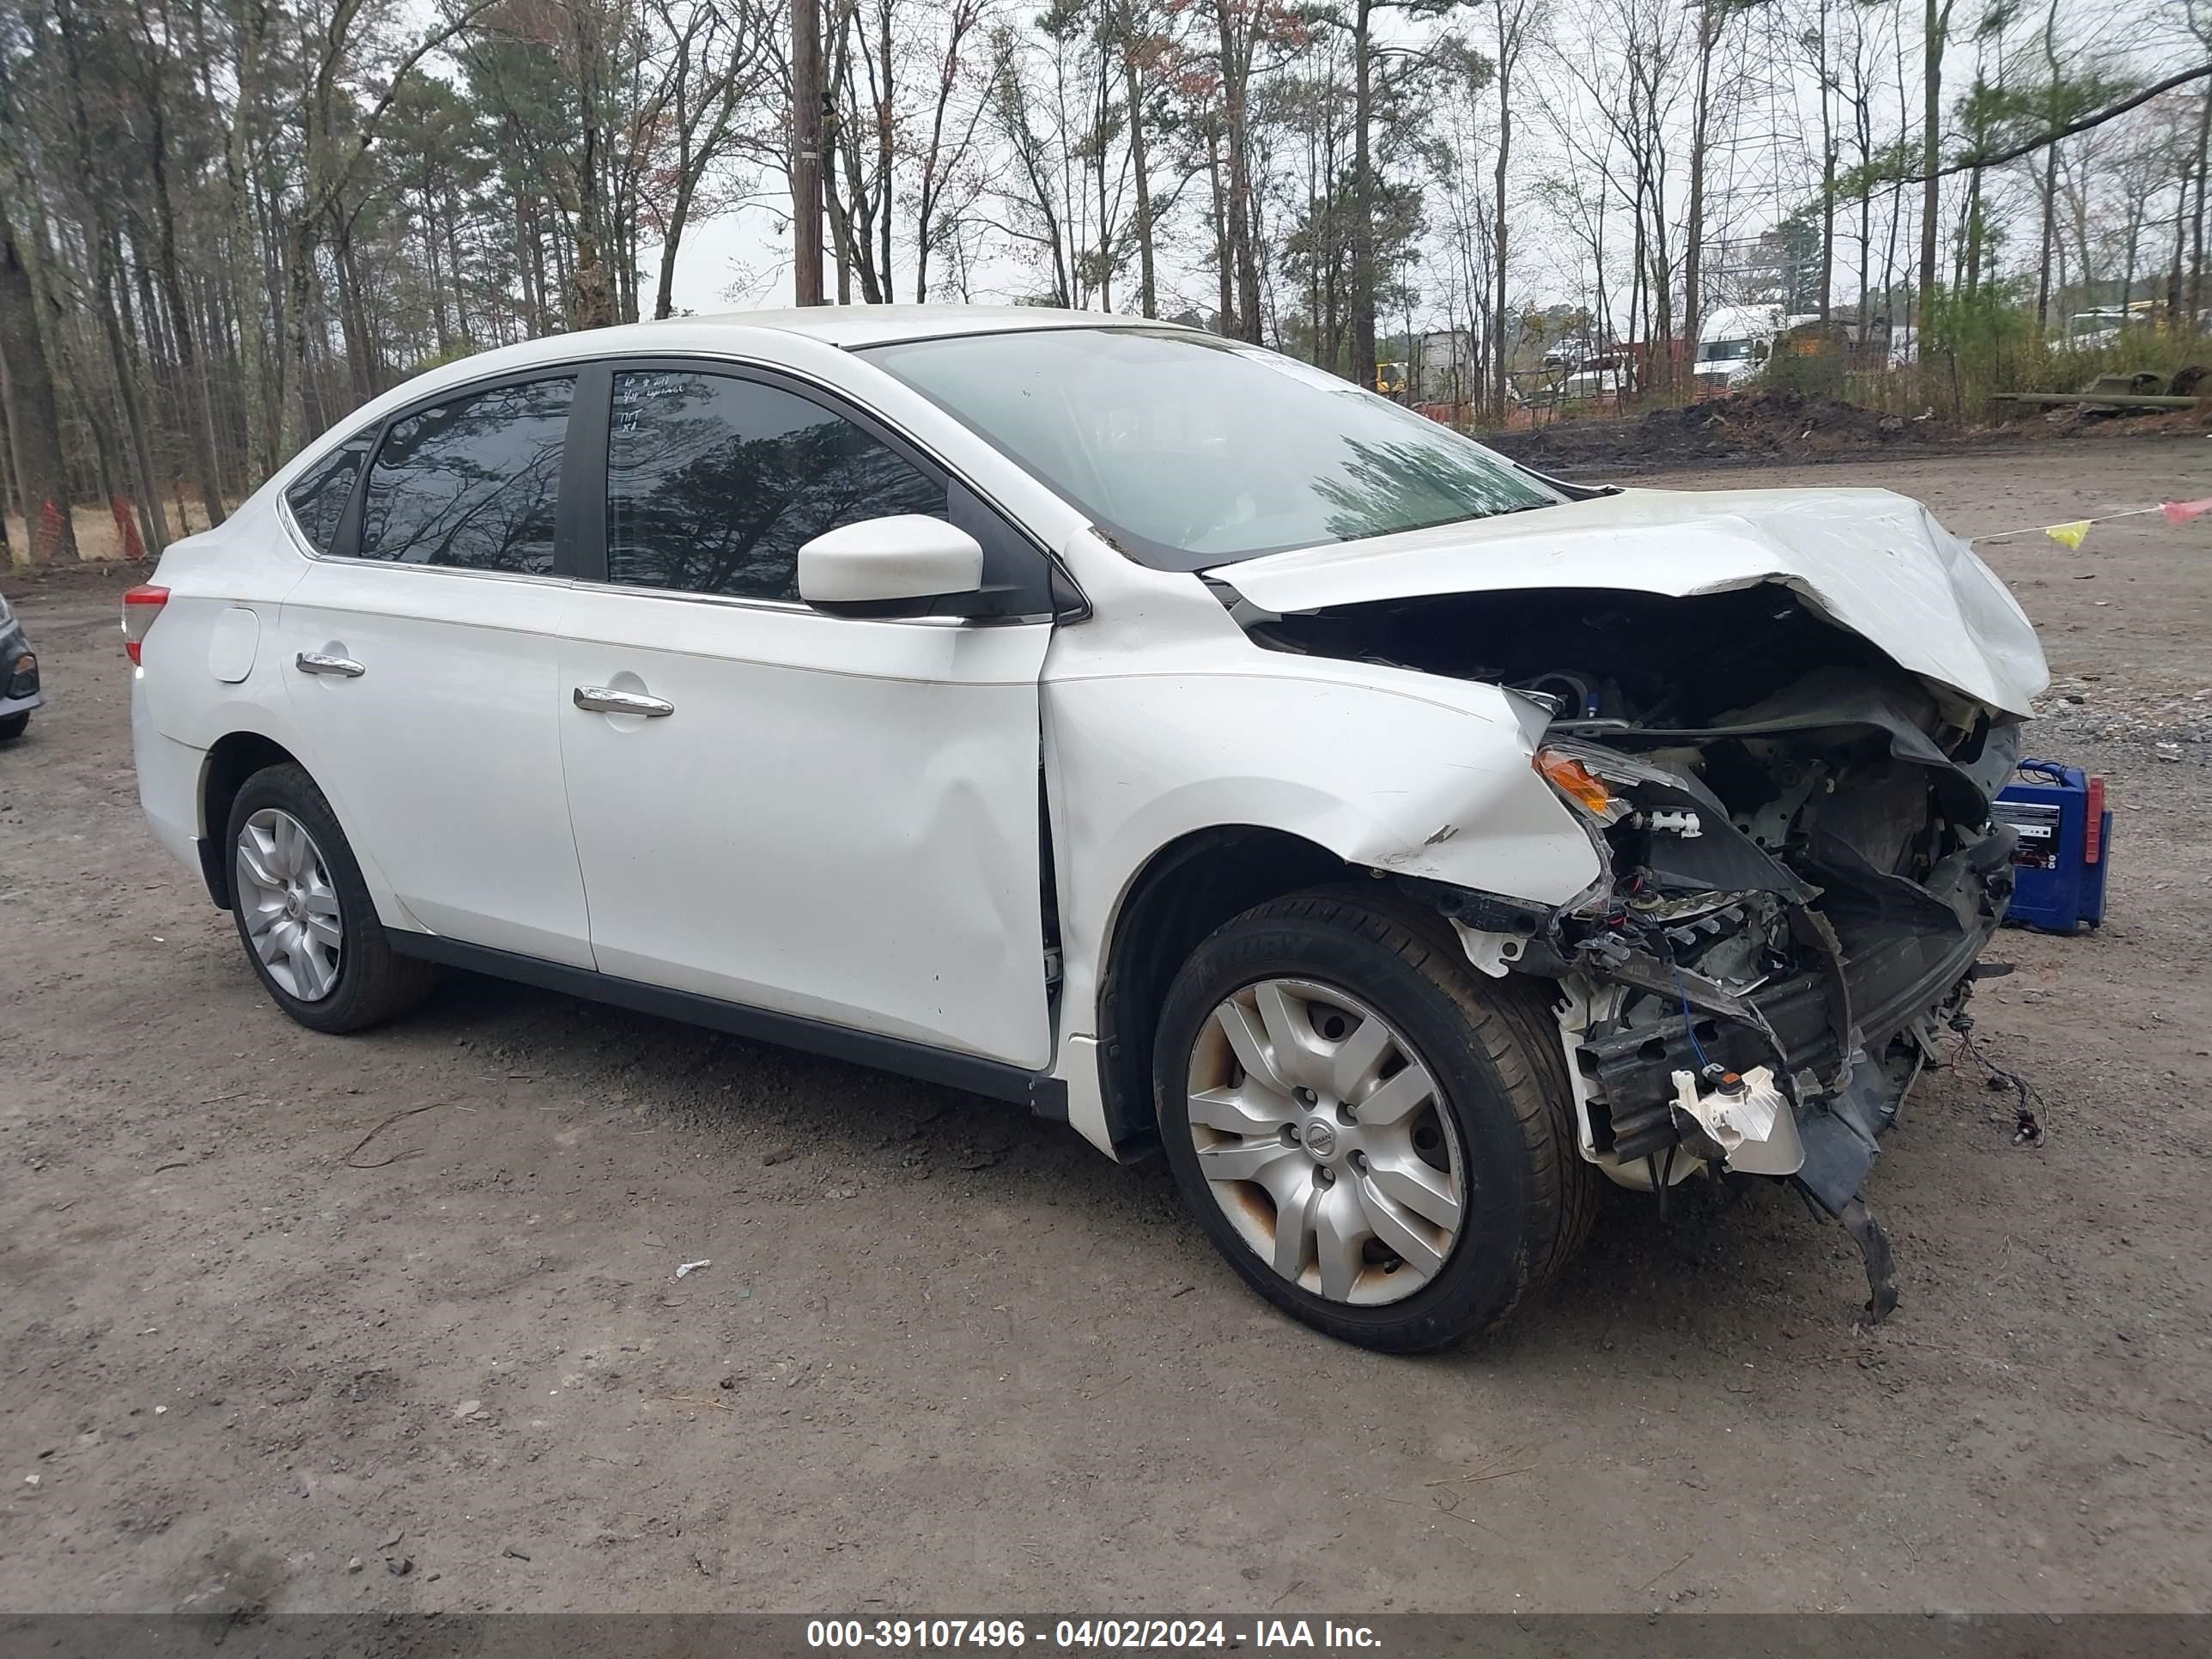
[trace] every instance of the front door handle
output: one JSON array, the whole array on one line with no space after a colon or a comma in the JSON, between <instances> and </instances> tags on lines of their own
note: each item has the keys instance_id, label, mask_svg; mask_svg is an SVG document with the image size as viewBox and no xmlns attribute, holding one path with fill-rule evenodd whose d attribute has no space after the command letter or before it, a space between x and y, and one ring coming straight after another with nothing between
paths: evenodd
<instances>
[{"instance_id":1,"label":"front door handle","mask_svg":"<svg viewBox=\"0 0 2212 1659\"><path fill-rule=\"evenodd\" d=\"M366 672L363 665L353 659L319 653L301 652L295 659L295 665L300 672L308 674L358 678Z\"/></svg>"},{"instance_id":2,"label":"front door handle","mask_svg":"<svg viewBox=\"0 0 2212 1659\"><path fill-rule=\"evenodd\" d=\"M589 712L637 715L651 718L664 718L676 712L672 702L649 696L607 687L580 686L574 689L573 700L576 708Z\"/></svg>"}]
</instances>

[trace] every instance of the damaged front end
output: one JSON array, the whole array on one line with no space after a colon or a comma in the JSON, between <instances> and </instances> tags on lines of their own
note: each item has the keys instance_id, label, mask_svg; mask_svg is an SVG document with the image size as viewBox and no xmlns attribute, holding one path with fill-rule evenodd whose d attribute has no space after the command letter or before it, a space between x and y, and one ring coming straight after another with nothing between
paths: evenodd
<instances>
[{"instance_id":1,"label":"damaged front end","mask_svg":"<svg viewBox=\"0 0 2212 1659\"><path fill-rule=\"evenodd\" d=\"M1990 811L2020 750L2020 718L1910 674L1863 638L1836 627L1779 584L1681 599L1593 591L1468 594L1271 618L1250 626L1263 643L1492 681L1541 702L1552 714L1533 763L1589 836L1603 873L1578 898L1553 908L1437 883L1409 883L1455 924L1476 966L1554 980L1583 1155L1620 1184L1661 1192L1699 1170L1790 1179L1826 1215L1844 1221L1865 1254L1877 1319L1896 1302L1886 1243L1861 1194L1879 1145L1948 1020L1957 1018L2011 891L2011 832Z\"/></svg>"}]
</instances>

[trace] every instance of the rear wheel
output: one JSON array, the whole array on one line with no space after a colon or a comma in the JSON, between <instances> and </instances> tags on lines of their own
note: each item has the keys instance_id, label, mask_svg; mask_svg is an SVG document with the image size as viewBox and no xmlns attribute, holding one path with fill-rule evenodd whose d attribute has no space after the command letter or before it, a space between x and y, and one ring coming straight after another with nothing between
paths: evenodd
<instances>
[{"instance_id":1,"label":"rear wheel","mask_svg":"<svg viewBox=\"0 0 2212 1659\"><path fill-rule=\"evenodd\" d=\"M1326 890L1275 901L1235 918L1200 945L1169 989L1154 1056L1161 1139L1180 1187L1208 1235L1245 1280L1278 1306L1335 1337L1386 1352L1419 1352L1495 1327L1570 1257L1587 1231L1594 1187L1575 1147L1570 1093L1553 1023L1540 1000L1521 987L1478 980L1445 927L1430 913L1356 891Z\"/></svg>"},{"instance_id":2,"label":"rear wheel","mask_svg":"<svg viewBox=\"0 0 2212 1659\"><path fill-rule=\"evenodd\" d=\"M233 914L249 961L274 1001L298 1023L326 1034L356 1030L386 1020L420 1003L435 981L433 967L392 952L352 853L327 803L308 774L295 763L265 769L248 779L233 802L228 824Z\"/></svg>"}]
</instances>

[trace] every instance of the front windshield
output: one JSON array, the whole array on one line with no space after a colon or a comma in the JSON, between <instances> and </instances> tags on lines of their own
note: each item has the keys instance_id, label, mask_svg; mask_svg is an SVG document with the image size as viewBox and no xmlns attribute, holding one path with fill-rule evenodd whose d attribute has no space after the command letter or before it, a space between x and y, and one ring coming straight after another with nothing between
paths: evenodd
<instances>
[{"instance_id":1,"label":"front windshield","mask_svg":"<svg viewBox=\"0 0 2212 1659\"><path fill-rule=\"evenodd\" d=\"M1563 497L1503 459L1444 427L1306 365L1256 348L1185 331L1073 328L939 338L872 348L862 354L934 401L1092 516L1133 559L1156 568L1193 571L1275 551L1465 520L1559 502Z\"/></svg>"}]
</instances>

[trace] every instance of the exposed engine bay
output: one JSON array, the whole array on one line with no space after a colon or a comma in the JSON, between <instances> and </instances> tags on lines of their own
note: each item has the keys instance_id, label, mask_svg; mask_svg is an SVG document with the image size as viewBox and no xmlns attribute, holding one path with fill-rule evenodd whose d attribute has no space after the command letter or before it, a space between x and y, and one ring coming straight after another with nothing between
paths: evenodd
<instances>
[{"instance_id":1,"label":"exposed engine bay","mask_svg":"<svg viewBox=\"0 0 2212 1659\"><path fill-rule=\"evenodd\" d=\"M1827 621L1785 586L1772 582L1685 598L1608 590L1476 592L1245 620L1253 638L1273 647L1500 684L1540 702L1551 714L1534 764L1590 836L1603 874L1577 898L1553 908L1434 883L1409 883L1455 923L1476 966L1553 980L1584 1155L1620 1184L1661 1192L1692 1173L1728 1171L1786 1178L1852 1231L1866 1256L1877 1318L1895 1302L1886 1242L1860 1195L1864 1176L1947 1019L1957 1018L2011 890L2011 833L1989 810L2019 755L2021 720L1909 673L1866 640Z\"/></svg>"}]
</instances>

